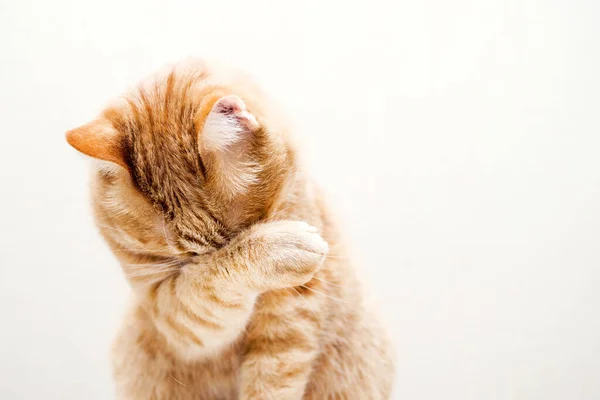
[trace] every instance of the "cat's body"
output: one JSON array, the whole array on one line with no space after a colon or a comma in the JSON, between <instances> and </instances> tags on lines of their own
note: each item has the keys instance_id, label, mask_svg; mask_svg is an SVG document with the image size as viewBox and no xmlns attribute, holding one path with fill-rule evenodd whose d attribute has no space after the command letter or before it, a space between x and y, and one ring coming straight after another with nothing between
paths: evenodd
<instances>
[{"instance_id":1,"label":"cat's body","mask_svg":"<svg viewBox=\"0 0 600 400\"><path fill-rule=\"evenodd\" d=\"M388 399L394 374L390 345L384 331L366 303L336 227L318 191L302 171L288 138L286 124L277 119L257 90L236 75L226 74L200 63L177 67L155 78L107 109L98 120L68 133L71 145L92 157L112 163L99 165L93 180L93 205L98 226L123 268L133 289L132 304L113 348L114 373L119 399Z\"/></svg>"}]
</instances>

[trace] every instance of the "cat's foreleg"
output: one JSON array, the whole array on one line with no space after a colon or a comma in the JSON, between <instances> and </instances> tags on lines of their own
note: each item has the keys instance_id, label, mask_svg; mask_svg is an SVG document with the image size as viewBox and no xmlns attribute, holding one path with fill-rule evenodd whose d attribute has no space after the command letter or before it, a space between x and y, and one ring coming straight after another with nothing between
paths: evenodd
<instances>
[{"instance_id":1,"label":"cat's foreleg","mask_svg":"<svg viewBox=\"0 0 600 400\"><path fill-rule=\"evenodd\" d=\"M310 305L298 305L284 312L284 307L276 307L272 310L263 310L260 315L254 316L247 330L246 341L246 349L241 370L241 378L240 399L245 400L273 399L292 400L302 399L315 361L319 353L319 333L318 329L321 316L310 309ZM292 294L290 303L294 303L298 296Z\"/></svg>"},{"instance_id":2,"label":"cat's foreleg","mask_svg":"<svg viewBox=\"0 0 600 400\"><path fill-rule=\"evenodd\" d=\"M267 235L274 246L271 258L278 261L277 265L265 265L265 276L260 278L269 287L288 288L284 290L267 292L260 297L261 307L257 309L250 323L246 329L246 347L241 372L240 400L277 399L302 399L315 360L319 353L319 326L323 315L319 312L323 297L319 297L301 287L315 273L315 266L306 262L313 256L313 262L323 263L326 254L317 242L312 248L306 247L310 240L302 240L302 254L292 255L297 249L290 250L289 245L298 242L287 233L279 238ZM315 255L307 258L305 252Z\"/></svg>"},{"instance_id":3,"label":"cat's foreleg","mask_svg":"<svg viewBox=\"0 0 600 400\"><path fill-rule=\"evenodd\" d=\"M225 247L213 253L202 256L182 267L181 271L160 283L151 293L153 319L157 327L174 349L187 358L192 359L217 351L235 340L246 327L258 295L266 291L297 286L309 281L324 259L327 252L327 246L314 227L299 221L278 221L255 225L241 234Z\"/></svg>"}]
</instances>

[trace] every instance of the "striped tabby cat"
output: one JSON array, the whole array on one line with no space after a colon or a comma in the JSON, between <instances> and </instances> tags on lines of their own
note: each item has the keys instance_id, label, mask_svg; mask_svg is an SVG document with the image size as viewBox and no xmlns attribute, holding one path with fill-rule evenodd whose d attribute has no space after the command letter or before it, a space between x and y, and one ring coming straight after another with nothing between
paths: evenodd
<instances>
[{"instance_id":1,"label":"striped tabby cat","mask_svg":"<svg viewBox=\"0 0 600 400\"><path fill-rule=\"evenodd\" d=\"M289 128L246 77L196 60L177 65L152 77L105 109L97 119L67 133L67 140L74 148L98 161L94 168L92 192L94 214L101 233L119 261L133 291L131 306L113 346L114 376L119 399L353 399L368 400L389 398L394 374L390 345L381 326L366 305L357 279L345 253L344 246L317 187L304 174L288 135Z\"/></svg>"}]
</instances>

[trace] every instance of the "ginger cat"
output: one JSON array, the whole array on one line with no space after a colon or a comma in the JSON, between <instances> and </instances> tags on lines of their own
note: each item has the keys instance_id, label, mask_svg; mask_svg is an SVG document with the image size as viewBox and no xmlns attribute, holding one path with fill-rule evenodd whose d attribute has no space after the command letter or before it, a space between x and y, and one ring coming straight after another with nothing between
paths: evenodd
<instances>
[{"instance_id":1,"label":"ginger cat","mask_svg":"<svg viewBox=\"0 0 600 400\"><path fill-rule=\"evenodd\" d=\"M197 60L174 66L142 83L138 88L110 105L97 119L67 133L67 140L75 149L96 159L92 187L93 207L97 225L118 260L133 290L132 304L114 344L113 363L118 399L348 399L373 400L389 398L394 374L392 350L384 330L365 304L364 298L338 232L317 188L304 173L288 136L289 128L255 87L242 75Z\"/></svg>"}]
</instances>

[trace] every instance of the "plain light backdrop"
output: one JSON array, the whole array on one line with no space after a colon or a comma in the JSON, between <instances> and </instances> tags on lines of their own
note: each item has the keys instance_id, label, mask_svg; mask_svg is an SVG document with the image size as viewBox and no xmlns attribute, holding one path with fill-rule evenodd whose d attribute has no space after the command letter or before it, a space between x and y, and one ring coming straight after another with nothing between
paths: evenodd
<instances>
[{"instance_id":1,"label":"plain light backdrop","mask_svg":"<svg viewBox=\"0 0 600 400\"><path fill-rule=\"evenodd\" d=\"M600 399L600 2L593 0L511 0L285 1L3 0L0 5L0 399L113 399L108 350L126 303L127 288L118 266L93 227L88 204L88 164L64 142L64 132L95 117L105 103L163 64L191 55L219 57L251 73L294 119L313 174L325 187L343 220L361 267L391 329L398 351L398 373L394 399L428 400L511 399Z\"/></svg>"}]
</instances>

